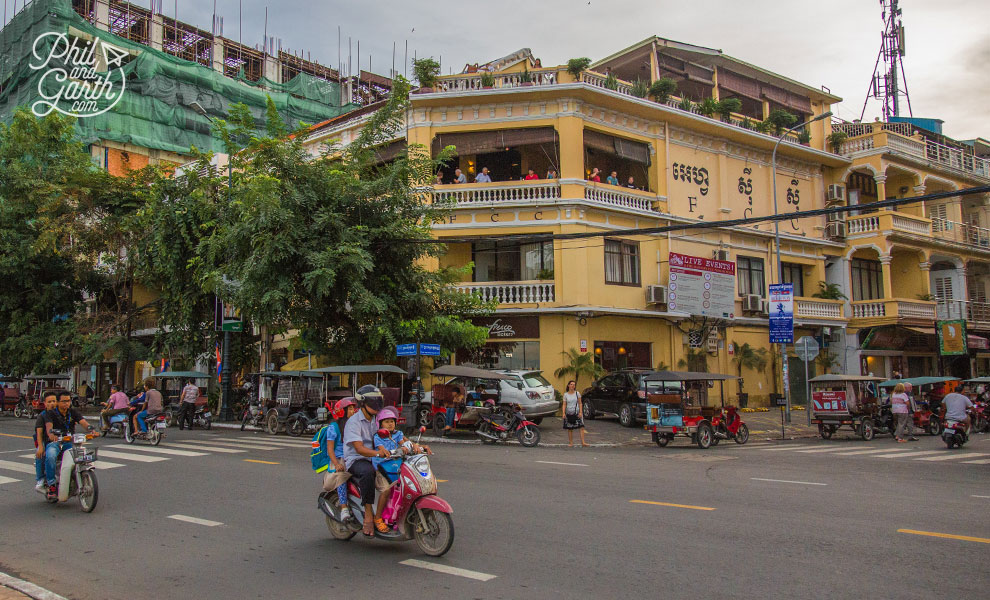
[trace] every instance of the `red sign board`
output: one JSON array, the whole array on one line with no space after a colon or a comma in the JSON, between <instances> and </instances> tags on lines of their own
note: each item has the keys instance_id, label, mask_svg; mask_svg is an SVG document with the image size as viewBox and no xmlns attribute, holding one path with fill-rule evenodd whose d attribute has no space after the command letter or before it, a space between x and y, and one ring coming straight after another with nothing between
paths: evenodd
<instances>
[{"instance_id":1,"label":"red sign board","mask_svg":"<svg viewBox=\"0 0 990 600\"><path fill-rule=\"evenodd\" d=\"M814 411L820 413L826 413L830 412L837 413L847 413L846 395L846 391L816 391L812 393Z\"/></svg>"}]
</instances>

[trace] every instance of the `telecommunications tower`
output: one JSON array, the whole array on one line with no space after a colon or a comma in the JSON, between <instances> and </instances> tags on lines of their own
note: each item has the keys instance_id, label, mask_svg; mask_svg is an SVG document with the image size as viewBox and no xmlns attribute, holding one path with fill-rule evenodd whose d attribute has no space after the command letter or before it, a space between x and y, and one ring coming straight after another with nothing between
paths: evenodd
<instances>
[{"instance_id":1,"label":"telecommunications tower","mask_svg":"<svg viewBox=\"0 0 990 600\"><path fill-rule=\"evenodd\" d=\"M883 120L888 121L890 117L901 116L901 97L906 101L909 115L913 117L903 64L903 57L905 53L905 42L904 29L901 19L902 10L898 6L898 0L880 0L884 27L881 37L881 44L868 92L860 117L862 121L870 97L879 100L882 106Z\"/></svg>"}]
</instances>

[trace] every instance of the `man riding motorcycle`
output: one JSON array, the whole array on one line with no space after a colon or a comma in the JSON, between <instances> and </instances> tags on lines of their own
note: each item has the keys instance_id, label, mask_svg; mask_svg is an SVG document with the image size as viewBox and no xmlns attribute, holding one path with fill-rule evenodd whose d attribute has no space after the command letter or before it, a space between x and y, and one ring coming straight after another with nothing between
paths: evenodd
<instances>
[{"instance_id":1,"label":"man riding motorcycle","mask_svg":"<svg viewBox=\"0 0 990 600\"><path fill-rule=\"evenodd\" d=\"M347 421L343 435L344 451L343 455L345 467L352 475L361 493L362 504L364 508L363 533L367 536L373 536L374 519L375 489L376 470L371 461L372 457L388 458L390 452L384 448L374 451L373 440L377 429L376 416L383 406L383 396L380 390L371 384L360 388L354 396L360 409Z\"/></svg>"},{"instance_id":2,"label":"man riding motorcycle","mask_svg":"<svg viewBox=\"0 0 990 600\"><path fill-rule=\"evenodd\" d=\"M59 396L55 411L46 411L45 424L45 432L48 439L45 449L45 473L48 486L48 497L53 498L57 496L56 481L56 465L59 455L64 451L72 447L72 442L61 442L58 436L54 435L53 430L57 430L63 435L70 435L75 433L75 424L80 424L90 431L94 431L94 427L89 424L78 410L71 407L71 393L67 391L61 391Z\"/></svg>"},{"instance_id":3,"label":"man riding motorcycle","mask_svg":"<svg viewBox=\"0 0 990 600\"><path fill-rule=\"evenodd\" d=\"M942 400L942 409L944 413L943 417L947 423L952 422L962 423L965 427L965 430L968 434L971 424L971 419L967 411L973 404L969 398L961 393L953 392L945 396Z\"/></svg>"}]
</instances>

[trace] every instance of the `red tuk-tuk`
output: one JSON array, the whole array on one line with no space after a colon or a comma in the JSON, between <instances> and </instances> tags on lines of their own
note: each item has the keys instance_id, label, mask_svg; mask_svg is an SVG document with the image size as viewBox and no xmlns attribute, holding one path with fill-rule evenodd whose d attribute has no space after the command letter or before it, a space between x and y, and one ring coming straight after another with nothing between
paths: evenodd
<instances>
[{"instance_id":1,"label":"red tuk-tuk","mask_svg":"<svg viewBox=\"0 0 990 600\"><path fill-rule=\"evenodd\" d=\"M731 406L726 409L724 399L724 381L739 379L735 376L714 373L658 371L645 374L642 378L646 385L647 407L647 424L644 429L651 432L653 441L660 447L664 447L677 436L687 436L703 450L718 444L721 439L732 439L742 445L749 439L749 431L735 407ZM720 407L710 406L708 391L715 381L719 381L720 395Z\"/></svg>"},{"instance_id":2,"label":"red tuk-tuk","mask_svg":"<svg viewBox=\"0 0 990 600\"><path fill-rule=\"evenodd\" d=\"M59 382L68 382L71 378L68 374L49 374L45 375L29 375L24 378L28 383L27 388L27 393L22 395L20 401L14 411L15 416L20 417L22 416L32 418L44 410L44 403L43 399L46 392L53 392L58 393L69 391L67 383L63 387ZM80 404L76 394L70 392L72 397L72 406L76 407Z\"/></svg>"},{"instance_id":3,"label":"red tuk-tuk","mask_svg":"<svg viewBox=\"0 0 990 600\"><path fill-rule=\"evenodd\" d=\"M404 379L407 374L406 370L394 365L348 365L324 367L310 370L307 374L315 374L322 377L321 397L324 404L333 404L346 397L353 397L362 384L372 384L379 388L383 396L383 406L394 406L400 413L398 426L414 426L416 422L414 408L411 404L403 402ZM346 385L344 381L345 375L347 379Z\"/></svg>"},{"instance_id":4,"label":"red tuk-tuk","mask_svg":"<svg viewBox=\"0 0 990 600\"><path fill-rule=\"evenodd\" d=\"M432 370L432 376L444 379L461 379L460 384L453 384L449 382L433 384L430 395L418 403L417 412L420 424L432 426L435 435L443 435L446 425L446 412L449 407L459 411L456 415L453 428L466 427L473 430L481 421L482 416L487 415L500 408L501 390L500 382L504 381L511 382L516 380L512 376L493 371L472 367L456 365L445 365ZM459 389L465 397L464 406L454 406L453 401L455 388L466 388L469 381L475 388L479 383L485 387L480 399L469 401L466 396L474 389ZM511 412L507 412L507 416L511 416Z\"/></svg>"},{"instance_id":5,"label":"red tuk-tuk","mask_svg":"<svg viewBox=\"0 0 990 600\"><path fill-rule=\"evenodd\" d=\"M830 439L839 427L848 426L866 442L874 438L880 409L878 401L879 393L879 385L884 379L879 377L835 374L826 374L809 379L812 396L812 424L817 424L821 439Z\"/></svg>"},{"instance_id":6,"label":"red tuk-tuk","mask_svg":"<svg viewBox=\"0 0 990 600\"><path fill-rule=\"evenodd\" d=\"M16 377L6 376L0 378L0 412L14 411L17 418L19 415L17 409L20 403L22 394L20 388L21 379Z\"/></svg>"}]
</instances>

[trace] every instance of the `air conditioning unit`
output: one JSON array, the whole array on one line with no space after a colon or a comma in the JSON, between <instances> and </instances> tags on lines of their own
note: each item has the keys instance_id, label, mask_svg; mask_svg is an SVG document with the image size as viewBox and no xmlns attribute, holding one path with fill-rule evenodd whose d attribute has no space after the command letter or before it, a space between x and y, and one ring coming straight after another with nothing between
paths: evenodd
<instances>
[{"instance_id":1,"label":"air conditioning unit","mask_svg":"<svg viewBox=\"0 0 990 600\"><path fill-rule=\"evenodd\" d=\"M742 308L744 312L759 312L761 308L762 299L759 295L752 294L743 296Z\"/></svg>"},{"instance_id":2,"label":"air conditioning unit","mask_svg":"<svg viewBox=\"0 0 990 600\"><path fill-rule=\"evenodd\" d=\"M661 285L651 285L646 287L647 301L648 304L667 304L668 300L668 287Z\"/></svg>"},{"instance_id":3,"label":"air conditioning unit","mask_svg":"<svg viewBox=\"0 0 990 600\"><path fill-rule=\"evenodd\" d=\"M846 222L836 221L834 222L827 223L825 233L827 238L832 239L844 239L846 236Z\"/></svg>"},{"instance_id":4,"label":"air conditioning unit","mask_svg":"<svg viewBox=\"0 0 990 600\"><path fill-rule=\"evenodd\" d=\"M722 261L729 261L729 251L724 249L720 249L712 253L715 260Z\"/></svg>"},{"instance_id":5,"label":"air conditioning unit","mask_svg":"<svg viewBox=\"0 0 990 600\"><path fill-rule=\"evenodd\" d=\"M761 299L760 306L760 310L759 312L766 316L770 315L769 314L769 300L765 299Z\"/></svg>"},{"instance_id":6,"label":"air conditioning unit","mask_svg":"<svg viewBox=\"0 0 990 600\"><path fill-rule=\"evenodd\" d=\"M845 192L845 186L842 184L830 184L827 189L826 196L826 200L830 202L845 202L846 197Z\"/></svg>"}]
</instances>

